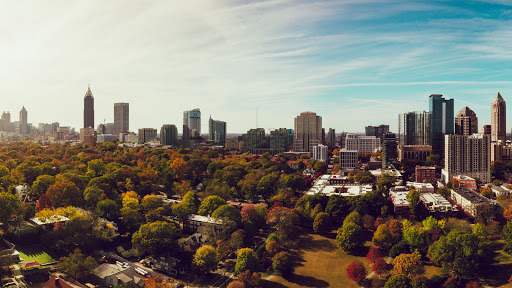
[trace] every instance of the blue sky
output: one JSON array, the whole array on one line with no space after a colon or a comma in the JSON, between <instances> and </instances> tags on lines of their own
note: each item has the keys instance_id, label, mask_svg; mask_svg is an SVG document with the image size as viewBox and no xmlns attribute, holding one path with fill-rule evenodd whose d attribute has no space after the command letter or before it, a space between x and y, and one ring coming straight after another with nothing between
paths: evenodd
<instances>
[{"instance_id":1,"label":"blue sky","mask_svg":"<svg viewBox=\"0 0 512 288\"><path fill-rule=\"evenodd\" d=\"M367 0L327 1L225 1L219 0L180 1L0 1L0 88L3 95L0 110L9 110L15 121L23 104L28 109L30 123L58 121L79 128L83 123L83 97L89 83L95 97L96 123L113 121L113 102L130 102L130 126L132 130L144 127L160 128L162 124L182 125L182 111L199 107L203 116L203 133L207 132L208 115L227 122L228 133L243 132L256 126L256 108L259 112L259 126L267 129L283 127L293 128L293 118L304 111L313 111L323 117L323 126L341 131L360 132L367 125L389 124L396 132L399 113L417 110L428 110L428 95L436 93L455 99L455 113L466 105L474 110L479 118L479 125L490 124L490 104L498 89L509 105L507 114L511 115L512 97L512 1L389 1ZM511 129L512 121L506 121Z\"/></svg>"}]
</instances>

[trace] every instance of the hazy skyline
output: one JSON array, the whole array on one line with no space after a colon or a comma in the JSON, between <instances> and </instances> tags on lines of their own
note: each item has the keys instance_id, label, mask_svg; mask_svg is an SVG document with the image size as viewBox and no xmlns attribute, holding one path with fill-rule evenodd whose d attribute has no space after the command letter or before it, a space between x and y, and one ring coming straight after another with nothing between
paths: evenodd
<instances>
[{"instance_id":1,"label":"hazy skyline","mask_svg":"<svg viewBox=\"0 0 512 288\"><path fill-rule=\"evenodd\" d=\"M512 103L512 39L512 1L389 1L367 0L327 1L140 1L95 1L1 1L0 86L3 96L0 111L10 111L12 121L17 121L22 106L26 107L30 124L58 122L80 129L83 125L83 99L89 83L95 99L95 127L104 120L114 122L114 102L130 102L130 130L148 127L158 129L164 124L175 124L181 134L183 111L200 107L202 114L202 132L208 133L208 117L227 122L227 133L240 133L256 127L256 106L259 111L259 128L293 128L294 117L305 111L314 111L323 118L323 126L338 131L363 132L366 125L388 124L393 132L397 132L398 114L418 110L428 111L428 95L439 94L455 99L455 114L464 106L470 107L479 117L479 128L490 123L491 103L498 90L508 104L509 116ZM512 128L512 117L507 118L507 132Z\"/></svg>"}]
</instances>

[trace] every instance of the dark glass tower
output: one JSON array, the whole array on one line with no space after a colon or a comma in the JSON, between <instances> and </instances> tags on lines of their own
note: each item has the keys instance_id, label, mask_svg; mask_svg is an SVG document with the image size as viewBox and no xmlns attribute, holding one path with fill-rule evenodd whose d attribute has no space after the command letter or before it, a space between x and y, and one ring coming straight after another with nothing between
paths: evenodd
<instances>
[{"instance_id":1,"label":"dark glass tower","mask_svg":"<svg viewBox=\"0 0 512 288\"><path fill-rule=\"evenodd\" d=\"M94 99L91 91L89 86L84 98L84 128L94 128Z\"/></svg>"},{"instance_id":2,"label":"dark glass tower","mask_svg":"<svg viewBox=\"0 0 512 288\"><path fill-rule=\"evenodd\" d=\"M429 95L429 102L431 118L431 122L430 129L432 145L432 150L434 154L443 155L444 149L444 135L454 135L454 99L446 99L441 95L437 94Z\"/></svg>"}]
</instances>

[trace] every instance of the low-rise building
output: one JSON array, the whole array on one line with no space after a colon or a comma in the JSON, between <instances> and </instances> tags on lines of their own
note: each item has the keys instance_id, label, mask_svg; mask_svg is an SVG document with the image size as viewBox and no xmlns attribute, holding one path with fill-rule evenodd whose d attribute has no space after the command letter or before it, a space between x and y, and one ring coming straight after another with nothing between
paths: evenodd
<instances>
[{"instance_id":1,"label":"low-rise building","mask_svg":"<svg viewBox=\"0 0 512 288\"><path fill-rule=\"evenodd\" d=\"M473 191L466 188L454 188L451 192L451 197L454 202L461 207L464 212L473 217L481 216L485 219L490 219L494 217L494 214L497 208L497 204L492 200L487 198L481 194Z\"/></svg>"},{"instance_id":2,"label":"low-rise building","mask_svg":"<svg viewBox=\"0 0 512 288\"><path fill-rule=\"evenodd\" d=\"M93 272L93 273L101 282L104 286L109 287L114 287L118 286L122 284L127 284L136 285L143 288L144 279L141 275L136 272L131 266L127 265L104 263L98 266Z\"/></svg>"},{"instance_id":3,"label":"low-rise building","mask_svg":"<svg viewBox=\"0 0 512 288\"><path fill-rule=\"evenodd\" d=\"M436 178L436 171L435 167L425 166L416 166L415 168L415 172L416 182L418 182L422 183L428 181L437 179Z\"/></svg>"},{"instance_id":4,"label":"low-rise building","mask_svg":"<svg viewBox=\"0 0 512 288\"><path fill-rule=\"evenodd\" d=\"M492 191L496 194L496 197L503 196L507 196L511 195L512 189L508 188L506 185L498 186L494 185L491 187Z\"/></svg>"},{"instance_id":5,"label":"low-rise building","mask_svg":"<svg viewBox=\"0 0 512 288\"><path fill-rule=\"evenodd\" d=\"M73 278L66 275L67 274L59 273L55 273L51 275L49 280L44 284L43 288L88 288L88 287L82 284Z\"/></svg>"},{"instance_id":6,"label":"low-rise building","mask_svg":"<svg viewBox=\"0 0 512 288\"><path fill-rule=\"evenodd\" d=\"M320 177L315 181L313 185L306 193L308 195L314 195L319 193L328 196L336 195L343 196L360 196L364 195L369 192L373 191L372 186L370 185L355 185L337 184L339 180L343 179L339 175L335 175L325 174Z\"/></svg>"},{"instance_id":7,"label":"low-rise building","mask_svg":"<svg viewBox=\"0 0 512 288\"><path fill-rule=\"evenodd\" d=\"M20 260L19 252L15 249L15 245L5 240L0 238L0 259L9 259L13 262L17 264Z\"/></svg>"},{"instance_id":8,"label":"low-rise building","mask_svg":"<svg viewBox=\"0 0 512 288\"><path fill-rule=\"evenodd\" d=\"M203 235L210 236L215 236L219 235L224 232L225 224L223 219L215 218L208 216L195 215L191 215L188 220L185 221L183 225L183 230L187 233L199 233Z\"/></svg>"},{"instance_id":9,"label":"low-rise building","mask_svg":"<svg viewBox=\"0 0 512 288\"><path fill-rule=\"evenodd\" d=\"M433 214L437 214L437 216L447 216L452 214L458 212L458 208L453 205L440 194L428 193L424 193L420 195L420 201L424 203L425 207L429 210L429 212Z\"/></svg>"},{"instance_id":10,"label":"low-rise building","mask_svg":"<svg viewBox=\"0 0 512 288\"><path fill-rule=\"evenodd\" d=\"M435 189L433 185L430 183L409 182L408 182L407 181L406 185L413 188L420 193L435 193Z\"/></svg>"},{"instance_id":11,"label":"low-rise building","mask_svg":"<svg viewBox=\"0 0 512 288\"><path fill-rule=\"evenodd\" d=\"M398 161L408 160L421 161L426 161L427 157L432 154L432 146L428 145L401 145L398 149Z\"/></svg>"},{"instance_id":12,"label":"low-rise building","mask_svg":"<svg viewBox=\"0 0 512 288\"><path fill-rule=\"evenodd\" d=\"M377 181L379 180L382 175L386 174L389 176L395 177L398 183L396 184L401 184L403 179L402 176L402 174L396 169L377 169L375 170L371 170L369 171L375 179Z\"/></svg>"},{"instance_id":13,"label":"low-rise building","mask_svg":"<svg viewBox=\"0 0 512 288\"><path fill-rule=\"evenodd\" d=\"M399 185L397 189L397 187L392 191L390 188L390 194L389 194L394 206L394 212L396 216L401 216L405 217L409 215L410 212L409 203L407 199L407 196L409 192L405 187L401 188Z\"/></svg>"},{"instance_id":14,"label":"low-rise building","mask_svg":"<svg viewBox=\"0 0 512 288\"><path fill-rule=\"evenodd\" d=\"M459 182L460 187L465 188L467 188L474 191L477 191L477 184L475 179L468 176L462 175L457 175L452 177L455 179Z\"/></svg>"}]
</instances>

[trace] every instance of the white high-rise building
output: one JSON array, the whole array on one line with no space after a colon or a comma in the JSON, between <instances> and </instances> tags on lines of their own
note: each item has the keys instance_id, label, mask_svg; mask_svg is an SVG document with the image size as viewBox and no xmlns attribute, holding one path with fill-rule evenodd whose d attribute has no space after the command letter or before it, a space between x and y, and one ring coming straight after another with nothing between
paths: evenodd
<instances>
[{"instance_id":1,"label":"white high-rise building","mask_svg":"<svg viewBox=\"0 0 512 288\"><path fill-rule=\"evenodd\" d=\"M347 150L353 150L357 151L361 153L372 153L381 148L381 139L374 136L357 136L353 134L347 134L345 143Z\"/></svg>"},{"instance_id":2,"label":"white high-rise building","mask_svg":"<svg viewBox=\"0 0 512 288\"><path fill-rule=\"evenodd\" d=\"M491 180L490 174L491 162L491 145L489 135L474 134L470 136L458 135L445 135L445 167L442 171L442 180L446 183L450 181L455 175L462 175L480 179L484 183L489 183Z\"/></svg>"},{"instance_id":3,"label":"white high-rise building","mask_svg":"<svg viewBox=\"0 0 512 288\"><path fill-rule=\"evenodd\" d=\"M313 149L313 160L327 162L328 156L328 147L324 145L320 144L321 145L314 146Z\"/></svg>"}]
</instances>

